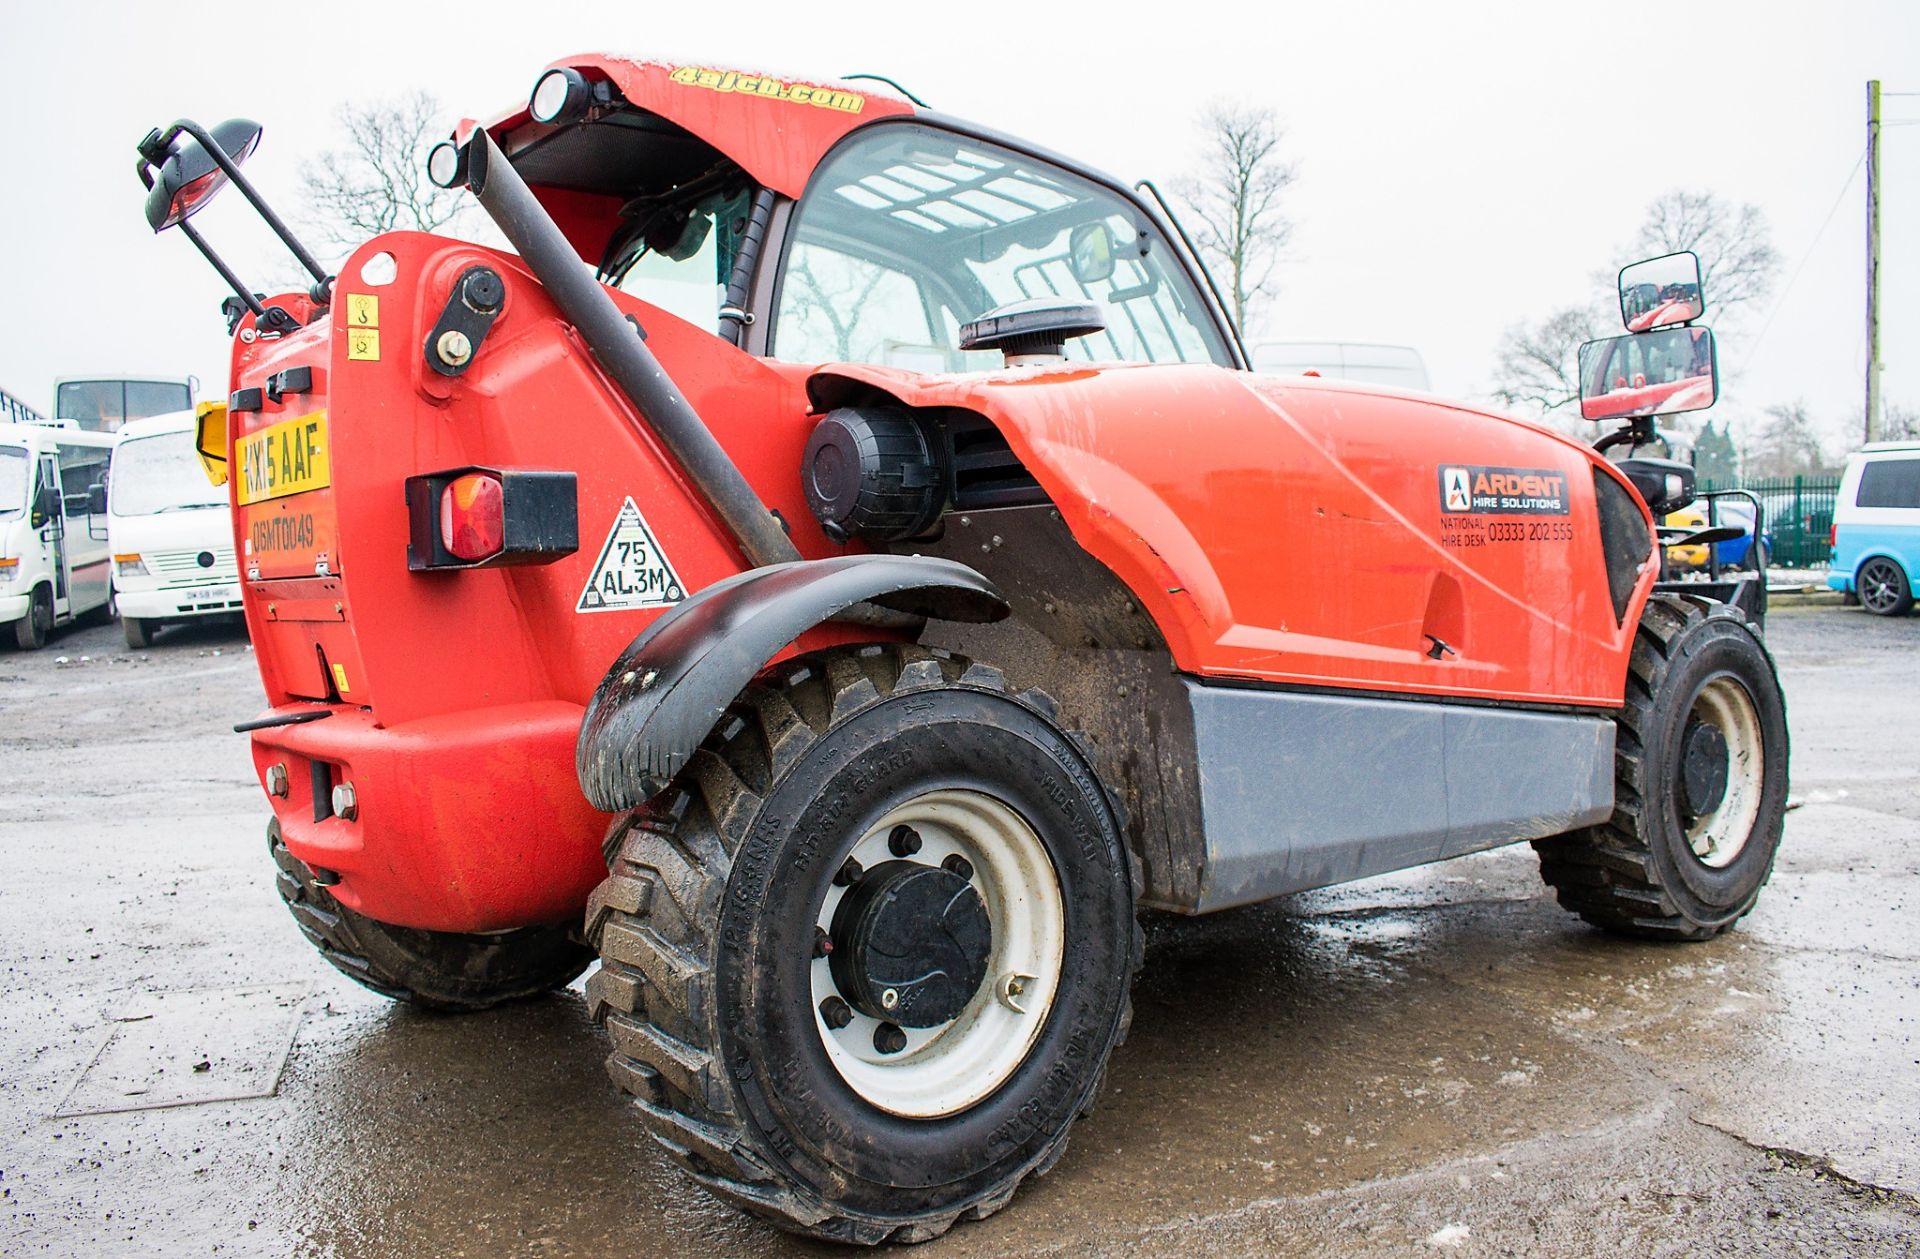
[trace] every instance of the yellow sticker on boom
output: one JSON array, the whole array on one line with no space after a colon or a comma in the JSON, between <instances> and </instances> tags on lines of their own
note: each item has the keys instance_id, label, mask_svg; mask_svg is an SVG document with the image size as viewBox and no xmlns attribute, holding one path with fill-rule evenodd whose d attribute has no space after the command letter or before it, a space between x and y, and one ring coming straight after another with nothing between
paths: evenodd
<instances>
[{"instance_id":1,"label":"yellow sticker on boom","mask_svg":"<svg viewBox=\"0 0 1920 1259\"><path fill-rule=\"evenodd\" d=\"M320 411L283 421L239 438L235 443L235 473L238 477L237 501L242 506L330 486L330 458L326 412Z\"/></svg>"},{"instance_id":2,"label":"yellow sticker on boom","mask_svg":"<svg viewBox=\"0 0 1920 1259\"><path fill-rule=\"evenodd\" d=\"M380 357L380 335L378 329L350 327L346 333L347 343L347 359L352 360L377 361Z\"/></svg>"},{"instance_id":3,"label":"yellow sticker on boom","mask_svg":"<svg viewBox=\"0 0 1920 1259\"><path fill-rule=\"evenodd\" d=\"M350 327L361 328L377 327L379 323L379 299L378 295L358 294L346 294L347 323Z\"/></svg>"}]
</instances>

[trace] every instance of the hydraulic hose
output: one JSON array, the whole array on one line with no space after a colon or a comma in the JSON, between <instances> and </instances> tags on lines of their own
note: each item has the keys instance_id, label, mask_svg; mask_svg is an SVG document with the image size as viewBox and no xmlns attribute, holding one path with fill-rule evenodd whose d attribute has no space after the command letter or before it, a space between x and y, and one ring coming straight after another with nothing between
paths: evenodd
<instances>
[{"instance_id":1,"label":"hydraulic hose","mask_svg":"<svg viewBox=\"0 0 1920 1259\"><path fill-rule=\"evenodd\" d=\"M673 382L635 328L620 311L484 128L476 128L468 145L468 186L618 387L623 392L706 498L754 567L799 560L800 555L776 519Z\"/></svg>"}]
</instances>

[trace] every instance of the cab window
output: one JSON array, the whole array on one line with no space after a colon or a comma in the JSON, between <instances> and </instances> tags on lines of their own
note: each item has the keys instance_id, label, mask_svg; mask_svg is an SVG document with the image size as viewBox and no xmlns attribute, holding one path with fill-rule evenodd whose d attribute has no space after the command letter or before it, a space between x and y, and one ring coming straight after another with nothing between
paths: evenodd
<instances>
[{"instance_id":1,"label":"cab window","mask_svg":"<svg viewBox=\"0 0 1920 1259\"><path fill-rule=\"evenodd\" d=\"M846 144L822 165L798 208L780 281L770 345L772 355L792 362L855 361L922 370L965 370L999 367L1000 354L959 350L960 326L1010 301L1050 297L1099 303L1106 317L1107 331L1068 342L1067 355L1082 361L1233 363L1229 351L1191 279L1151 221L1121 194L1071 172L997 146L921 126L888 123Z\"/></svg>"}]
</instances>

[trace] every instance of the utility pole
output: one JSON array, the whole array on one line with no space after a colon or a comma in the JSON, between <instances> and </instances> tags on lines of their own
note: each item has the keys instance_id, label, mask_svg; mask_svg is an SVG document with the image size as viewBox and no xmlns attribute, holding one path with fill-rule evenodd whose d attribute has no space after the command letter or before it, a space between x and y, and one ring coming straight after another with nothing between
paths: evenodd
<instances>
[{"instance_id":1,"label":"utility pole","mask_svg":"<svg viewBox=\"0 0 1920 1259\"><path fill-rule=\"evenodd\" d=\"M1868 113L1868 132L1866 156L1867 224L1867 314L1864 442L1874 441L1880 400L1879 303L1880 293L1879 150L1881 115L1881 84L1878 79L1867 83Z\"/></svg>"}]
</instances>

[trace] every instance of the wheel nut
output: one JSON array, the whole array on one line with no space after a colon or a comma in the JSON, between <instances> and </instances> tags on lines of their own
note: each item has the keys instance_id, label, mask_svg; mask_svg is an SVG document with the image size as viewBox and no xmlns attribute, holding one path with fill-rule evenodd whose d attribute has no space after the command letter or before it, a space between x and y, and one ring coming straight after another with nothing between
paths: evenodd
<instances>
[{"instance_id":1,"label":"wheel nut","mask_svg":"<svg viewBox=\"0 0 1920 1259\"><path fill-rule=\"evenodd\" d=\"M838 996L829 996L820 1003L819 1009L822 1019L830 1029L837 1030L845 1028L852 1020L852 1011L848 1003Z\"/></svg>"},{"instance_id":2,"label":"wheel nut","mask_svg":"<svg viewBox=\"0 0 1920 1259\"><path fill-rule=\"evenodd\" d=\"M964 857L958 854L951 854L942 863L943 868L953 874L965 880L971 881L974 874L974 869L971 863Z\"/></svg>"},{"instance_id":3,"label":"wheel nut","mask_svg":"<svg viewBox=\"0 0 1920 1259\"><path fill-rule=\"evenodd\" d=\"M856 860L848 858L834 877L834 884L841 886L850 886L860 881L864 874L864 867Z\"/></svg>"},{"instance_id":4,"label":"wheel nut","mask_svg":"<svg viewBox=\"0 0 1920 1259\"><path fill-rule=\"evenodd\" d=\"M826 928L816 925L812 951L812 956L817 959L827 957L832 951L832 942Z\"/></svg>"},{"instance_id":5,"label":"wheel nut","mask_svg":"<svg viewBox=\"0 0 1920 1259\"><path fill-rule=\"evenodd\" d=\"M890 833L888 840L889 849L895 857L904 859L917 853L922 847L922 839L912 827L902 824L894 827Z\"/></svg>"},{"instance_id":6,"label":"wheel nut","mask_svg":"<svg viewBox=\"0 0 1920 1259\"><path fill-rule=\"evenodd\" d=\"M289 795L289 773L284 763L276 763L268 767L265 776L266 787L271 797L284 798Z\"/></svg>"},{"instance_id":7,"label":"wheel nut","mask_svg":"<svg viewBox=\"0 0 1920 1259\"><path fill-rule=\"evenodd\" d=\"M889 1022L882 1022L874 1032L873 1043L877 1052L884 1054L895 1054L906 1048L907 1040L905 1032L896 1024Z\"/></svg>"}]
</instances>

